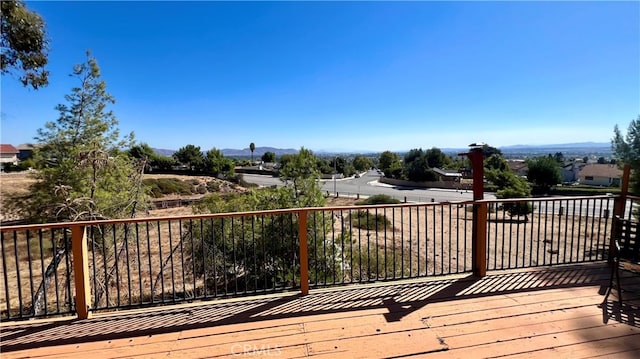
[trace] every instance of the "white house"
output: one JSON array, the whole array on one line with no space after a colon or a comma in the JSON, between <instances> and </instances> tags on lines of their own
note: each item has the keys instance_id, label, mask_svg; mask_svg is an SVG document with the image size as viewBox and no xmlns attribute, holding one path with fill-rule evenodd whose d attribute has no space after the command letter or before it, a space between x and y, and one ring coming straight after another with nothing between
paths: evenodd
<instances>
[{"instance_id":1,"label":"white house","mask_svg":"<svg viewBox=\"0 0 640 359\"><path fill-rule=\"evenodd\" d=\"M13 165L17 165L18 163L18 155L19 151L13 146L9 144L0 144L0 165L4 165L6 163L12 163Z\"/></svg>"},{"instance_id":2,"label":"white house","mask_svg":"<svg viewBox=\"0 0 640 359\"><path fill-rule=\"evenodd\" d=\"M615 165L609 164L586 164L579 173L579 182L586 185L603 186L620 185L623 171Z\"/></svg>"}]
</instances>

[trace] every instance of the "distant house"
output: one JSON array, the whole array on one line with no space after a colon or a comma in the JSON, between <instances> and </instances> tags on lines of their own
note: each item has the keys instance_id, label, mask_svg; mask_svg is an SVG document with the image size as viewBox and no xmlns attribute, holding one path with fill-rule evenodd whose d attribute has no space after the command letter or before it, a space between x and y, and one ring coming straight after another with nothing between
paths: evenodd
<instances>
[{"instance_id":1,"label":"distant house","mask_svg":"<svg viewBox=\"0 0 640 359\"><path fill-rule=\"evenodd\" d=\"M579 173L581 169L586 165L581 161L572 161L564 165L561 169L562 183L573 183L579 181Z\"/></svg>"},{"instance_id":2,"label":"distant house","mask_svg":"<svg viewBox=\"0 0 640 359\"><path fill-rule=\"evenodd\" d=\"M438 175L439 179L439 181L460 181L460 180L463 176L462 174L457 171L453 170L444 170L437 168L432 168L433 171Z\"/></svg>"},{"instance_id":3,"label":"distant house","mask_svg":"<svg viewBox=\"0 0 640 359\"><path fill-rule=\"evenodd\" d=\"M19 152L15 147L9 144L0 144L0 165L3 165L7 163L12 163L10 164L17 165L18 163L18 158L17 156Z\"/></svg>"},{"instance_id":4,"label":"distant house","mask_svg":"<svg viewBox=\"0 0 640 359\"><path fill-rule=\"evenodd\" d=\"M523 160L508 160L507 163L508 166L513 173L520 177L526 177L528 172L528 167L527 163Z\"/></svg>"},{"instance_id":5,"label":"distant house","mask_svg":"<svg viewBox=\"0 0 640 359\"><path fill-rule=\"evenodd\" d=\"M18 154L18 160L21 161L25 160L31 157L35 148L33 144L25 143L27 144L21 144L17 146Z\"/></svg>"},{"instance_id":6,"label":"distant house","mask_svg":"<svg viewBox=\"0 0 640 359\"><path fill-rule=\"evenodd\" d=\"M579 173L579 181L581 184L598 186L620 186L623 171L619 169L616 165L606 164L586 164Z\"/></svg>"}]
</instances>

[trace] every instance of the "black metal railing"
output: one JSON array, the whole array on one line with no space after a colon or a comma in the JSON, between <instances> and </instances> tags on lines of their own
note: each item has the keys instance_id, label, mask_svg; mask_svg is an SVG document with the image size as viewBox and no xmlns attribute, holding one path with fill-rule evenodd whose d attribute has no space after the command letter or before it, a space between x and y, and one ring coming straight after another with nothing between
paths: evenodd
<instances>
[{"instance_id":1,"label":"black metal railing","mask_svg":"<svg viewBox=\"0 0 640 359\"><path fill-rule=\"evenodd\" d=\"M560 198L494 201L489 204L487 231L487 266L488 270L520 268L595 261L605 259L613 211L613 199L606 196L598 197Z\"/></svg>"},{"instance_id":2,"label":"black metal railing","mask_svg":"<svg viewBox=\"0 0 640 359\"><path fill-rule=\"evenodd\" d=\"M469 273L479 266L491 270L554 265L604 260L609 243L615 196L472 201L454 203L438 203L294 209L167 218L157 218L6 227L1 228L2 284L0 288L0 319L5 320L69 314L86 310L77 299L83 299L90 312L296 290L368 282ZM473 244L474 233L478 228L487 230L478 236L486 242L486 256L478 259ZM627 197L628 213L640 203L638 197ZM486 220L475 214L484 205L487 210ZM485 226L478 226L478 221L484 221Z\"/></svg>"},{"instance_id":3,"label":"black metal railing","mask_svg":"<svg viewBox=\"0 0 640 359\"><path fill-rule=\"evenodd\" d=\"M70 254L71 242L71 233L65 228L44 228L28 230L1 231L0 236L0 247L2 263L2 286L1 291L2 319L34 317L41 317L60 314L70 314L75 312L73 297L75 293L71 263L72 259Z\"/></svg>"}]
</instances>

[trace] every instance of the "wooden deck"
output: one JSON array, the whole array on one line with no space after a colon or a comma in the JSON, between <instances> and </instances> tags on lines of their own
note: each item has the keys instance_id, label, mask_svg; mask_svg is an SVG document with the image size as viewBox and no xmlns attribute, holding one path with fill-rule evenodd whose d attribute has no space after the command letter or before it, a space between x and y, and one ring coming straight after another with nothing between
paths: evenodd
<instances>
[{"instance_id":1,"label":"wooden deck","mask_svg":"<svg viewBox=\"0 0 640 359\"><path fill-rule=\"evenodd\" d=\"M237 358L261 356L279 358L371 358L416 356L427 358L491 358L495 357L584 358L601 357L640 358L640 314L637 297L620 307L613 292L605 305L601 305L609 273L603 263L586 265L491 273L481 280L465 277L348 287L312 291L309 296L282 295L96 316L89 320L38 321L2 324L0 347L3 359L31 357L38 358L213 358L222 357ZM640 286L640 275L624 278L628 285Z\"/></svg>"}]
</instances>

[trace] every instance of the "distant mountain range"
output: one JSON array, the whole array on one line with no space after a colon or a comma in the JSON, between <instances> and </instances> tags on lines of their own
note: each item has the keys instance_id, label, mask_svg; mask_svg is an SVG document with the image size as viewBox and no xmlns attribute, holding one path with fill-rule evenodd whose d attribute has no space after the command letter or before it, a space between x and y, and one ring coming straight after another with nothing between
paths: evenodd
<instances>
[{"instance_id":1,"label":"distant mountain range","mask_svg":"<svg viewBox=\"0 0 640 359\"><path fill-rule=\"evenodd\" d=\"M577 143L556 144L542 145L521 145L521 144L501 147L499 148L504 151L507 150L537 149L558 149L569 148L573 149L578 148L610 148L612 143L604 142L581 142Z\"/></svg>"},{"instance_id":2,"label":"distant mountain range","mask_svg":"<svg viewBox=\"0 0 640 359\"><path fill-rule=\"evenodd\" d=\"M261 157L264 153L268 152L272 152L276 154L276 156L280 156L284 154L295 154L299 151L295 149L285 149L270 147L256 147L253 154L254 157ZM245 148L243 149L220 149L224 156L231 157L251 157L251 152L249 148ZM166 156L171 156L177 151L175 150L153 148L154 152L159 155Z\"/></svg>"},{"instance_id":3,"label":"distant mountain range","mask_svg":"<svg viewBox=\"0 0 640 359\"><path fill-rule=\"evenodd\" d=\"M611 152L611 144L607 142L580 142L578 143L552 144L544 145L524 145L522 144L498 147L504 153L532 154L545 153L565 152L576 153L607 153ZM258 158L267 152L272 152L279 156L286 154L297 154L298 150L290 148L286 149L271 147L256 147L254 151L253 156ZM224 156L231 157L251 157L251 152L249 148L239 149L231 149L227 148L221 150ZM170 156L177 150L161 149L154 148L155 153L165 156ZM443 148L442 151L446 153L455 153L467 151L469 148ZM335 154L330 151L313 151L319 154ZM341 151L340 154L348 154L347 152ZM355 151L352 153L363 153Z\"/></svg>"}]
</instances>

